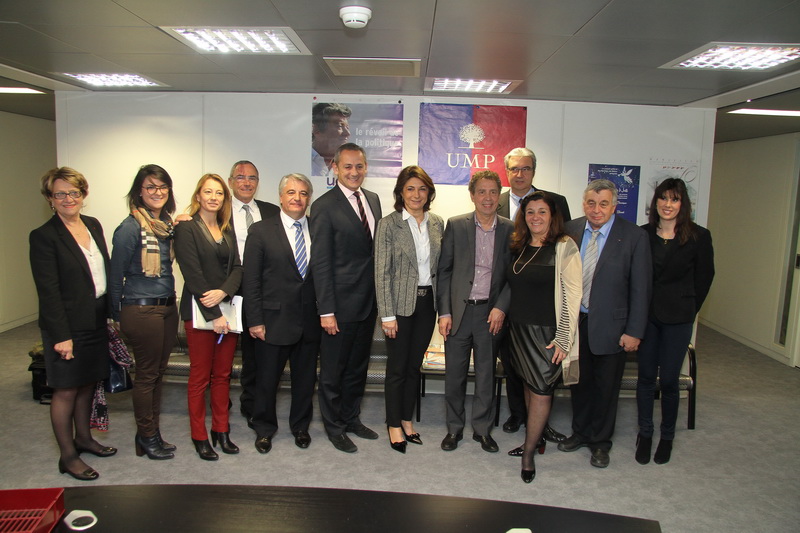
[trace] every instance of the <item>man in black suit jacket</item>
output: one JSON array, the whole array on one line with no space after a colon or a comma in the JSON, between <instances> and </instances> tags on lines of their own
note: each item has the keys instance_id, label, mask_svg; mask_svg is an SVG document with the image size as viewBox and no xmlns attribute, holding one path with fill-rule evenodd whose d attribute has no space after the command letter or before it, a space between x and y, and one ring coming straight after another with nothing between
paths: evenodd
<instances>
[{"instance_id":1,"label":"man in black suit jacket","mask_svg":"<svg viewBox=\"0 0 800 533\"><path fill-rule=\"evenodd\" d=\"M573 411L573 435L558 445L561 451L573 451L586 446L592 450L591 465L601 468L608 466L616 417L618 396L627 353L636 351L646 329L652 284L651 256L647 234L644 230L614 214L617 202L617 189L609 180L596 180L589 183L584 193L583 206L585 216L568 223L565 229L580 247L583 262L584 282L579 331L580 355L579 363L580 381L571 387ZM596 242L597 254L592 253L592 239ZM592 272L592 255L597 258Z\"/></svg>"},{"instance_id":2,"label":"man in black suit jacket","mask_svg":"<svg viewBox=\"0 0 800 533\"><path fill-rule=\"evenodd\" d=\"M290 428L298 447L307 448L311 441L308 429L313 414L312 399L316 377L316 365L320 339L320 331L313 277L308 267L309 248L312 242L305 214L313 191L312 183L303 174L291 174L283 177L279 185L280 213L252 225L246 242L243 285L244 306L248 317L249 335L255 342L256 391L251 421L257 434L255 447L262 454L271 450L273 436L277 430L276 397L280 379L287 361L290 360L292 395L290 418Z\"/></svg>"},{"instance_id":3,"label":"man in black suit jacket","mask_svg":"<svg viewBox=\"0 0 800 533\"><path fill-rule=\"evenodd\" d=\"M266 202L254 199L259 183L259 172L252 162L246 160L236 161L232 167L228 180L228 184L232 194L231 225L232 231L236 240L240 260L243 264L243 257L249 225L278 214L280 210L276 205ZM252 415L253 403L255 395L255 378L254 341L249 335L241 335L242 365L240 379L242 390L240 398L240 409L243 416L249 421ZM247 313L245 308L243 315L244 329L247 329L248 322L246 317Z\"/></svg>"},{"instance_id":4,"label":"man in black suit jacket","mask_svg":"<svg viewBox=\"0 0 800 533\"><path fill-rule=\"evenodd\" d=\"M462 437L465 424L465 408L466 385L470 356L473 355L475 375L475 390L472 409L473 440L479 441L486 452L498 452L497 444L490 435L494 394L494 370L498 344L510 298L506 275L511 255L509 245L513 226L509 220L496 214L501 184L499 176L490 170L473 174L469 184L470 197L476 207L474 212L449 219L444 233L437 277L437 305L439 313L439 331L445 340L445 390L447 433L441 444L443 451L454 451Z\"/></svg>"},{"instance_id":5,"label":"man in black suit jacket","mask_svg":"<svg viewBox=\"0 0 800 533\"><path fill-rule=\"evenodd\" d=\"M321 341L320 360L319 403L322 417L328 437L338 450L350 453L357 451L357 447L344 432L350 432L362 438L377 439L377 434L360 421L360 405L364 393L371 342L377 314L374 277L373 239L376 225L381 216L381 207L377 194L360 188L367 173L367 161L364 149L354 143L346 143L339 147L334 156L333 168L338 183L315 202L310 222L313 238L311 261L321 326L324 330Z\"/></svg>"},{"instance_id":6,"label":"man in black suit jacket","mask_svg":"<svg viewBox=\"0 0 800 533\"><path fill-rule=\"evenodd\" d=\"M511 150L504 158L507 178L511 188L500 195L497 213L501 216L508 218L513 222L521 200L534 192L541 190L532 185L535 174L537 162L535 153L527 147L519 147ZM499 353L506 375L506 391L509 404L510 416L503 425L503 431L510 433L516 432L527 419L527 409L524 398L524 386L522 381L516 373L510 360L510 353L507 345L509 337L505 337ZM571 217L568 203L565 197L553 192L547 192L553 197L557 209L562 215L564 222L570 221ZM542 435L551 442L562 442L566 437L552 428L548 422Z\"/></svg>"}]
</instances>

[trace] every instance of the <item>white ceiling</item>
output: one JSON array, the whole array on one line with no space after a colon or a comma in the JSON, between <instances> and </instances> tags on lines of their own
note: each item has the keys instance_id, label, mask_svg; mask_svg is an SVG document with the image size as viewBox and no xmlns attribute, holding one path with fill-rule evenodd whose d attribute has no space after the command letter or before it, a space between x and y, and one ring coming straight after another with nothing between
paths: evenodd
<instances>
[{"instance_id":1,"label":"white ceiling","mask_svg":"<svg viewBox=\"0 0 800 533\"><path fill-rule=\"evenodd\" d=\"M52 90L72 88L54 72L129 72L144 75L170 86L156 90L424 95L425 76L519 79L523 81L508 98L680 106L720 107L800 88L800 62L762 73L677 71L658 67L711 41L800 43L800 0L223 0L0 0L0 84L15 82ZM312 52L312 56L259 56L207 55L197 53L159 29L159 25L290 26ZM420 78L366 76L334 76L322 56L421 58ZM54 113L52 97L0 95L0 110L53 119ZM345 29L338 16L339 7L353 4L371 6L374 16L365 30ZM731 125L719 124L717 141L748 137L753 117L737 117ZM800 119L778 119L767 134L800 131ZM791 91L783 104L797 106L797 97Z\"/></svg>"}]
</instances>

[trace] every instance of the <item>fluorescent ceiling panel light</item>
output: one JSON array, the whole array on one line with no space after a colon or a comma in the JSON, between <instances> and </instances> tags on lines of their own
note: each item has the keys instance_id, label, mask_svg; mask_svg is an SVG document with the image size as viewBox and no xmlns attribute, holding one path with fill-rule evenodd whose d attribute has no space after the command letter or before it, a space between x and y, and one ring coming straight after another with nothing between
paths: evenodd
<instances>
[{"instance_id":1,"label":"fluorescent ceiling panel light","mask_svg":"<svg viewBox=\"0 0 800 533\"><path fill-rule=\"evenodd\" d=\"M127 74L113 73L109 74L101 73L61 73L61 75L75 79L85 84L95 87L157 87L166 85L158 83L136 74Z\"/></svg>"},{"instance_id":2,"label":"fluorescent ceiling panel light","mask_svg":"<svg viewBox=\"0 0 800 533\"><path fill-rule=\"evenodd\" d=\"M664 65L659 68L709 70L733 70L756 71L770 69L800 58L800 44L739 43L712 42L679 58Z\"/></svg>"},{"instance_id":3,"label":"fluorescent ceiling panel light","mask_svg":"<svg viewBox=\"0 0 800 533\"><path fill-rule=\"evenodd\" d=\"M290 55L310 55L311 53L293 30L288 27L215 27L162 26L161 29L185 44L201 53L214 54L267 54Z\"/></svg>"},{"instance_id":4,"label":"fluorescent ceiling panel light","mask_svg":"<svg viewBox=\"0 0 800 533\"><path fill-rule=\"evenodd\" d=\"M409 58L369 58L347 57L322 57L335 76L373 76L396 77L419 77L421 59Z\"/></svg>"},{"instance_id":5,"label":"fluorescent ceiling panel light","mask_svg":"<svg viewBox=\"0 0 800 533\"><path fill-rule=\"evenodd\" d=\"M521 80L488 80L474 79L426 78L425 91L457 92L493 94L510 94L521 82Z\"/></svg>"},{"instance_id":6,"label":"fluorescent ceiling panel light","mask_svg":"<svg viewBox=\"0 0 800 533\"><path fill-rule=\"evenodd\" d=\"M36 90L36 89L20 87L0 87L0 94L46 94L42 91Z\"/></svg>"},{"instance_id":7,"label":"fluorescent ceiling panel light","mask_svg":"<svg viewBox=\"0 0 800 533\"><path fill-rule=\"evenodd\" d=\"M792 110L778 110L762 109L743 108L727 112L733 114L757 115L772 116L800 117L800 111Z\"/></svg>"}]
</instances>

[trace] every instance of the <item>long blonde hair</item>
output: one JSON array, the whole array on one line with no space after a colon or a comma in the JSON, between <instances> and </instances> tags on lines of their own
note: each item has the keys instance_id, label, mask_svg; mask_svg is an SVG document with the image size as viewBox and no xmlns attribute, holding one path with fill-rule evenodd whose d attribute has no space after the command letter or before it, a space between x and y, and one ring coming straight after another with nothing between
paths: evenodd
<instances>
[{"instance_id":1,"label":"long blonde hair","mask_svg":"<svg viewBox=\"0 0 800 533\"><path fill-rule=\"evenodd\" d=\"M230 226L230 221L232 208L231 201L231 195L223 179L217 174L207 173L202 176L198 182L194 192L191 197L191 203L187 210L188 214L192 216L200 210L200 205L197 198L205 182L210 179L219 183L224 193L224 197L222 206L217 212L216 216L218 225L223 232L227 231Z\"/></svg>"}]
</instances>

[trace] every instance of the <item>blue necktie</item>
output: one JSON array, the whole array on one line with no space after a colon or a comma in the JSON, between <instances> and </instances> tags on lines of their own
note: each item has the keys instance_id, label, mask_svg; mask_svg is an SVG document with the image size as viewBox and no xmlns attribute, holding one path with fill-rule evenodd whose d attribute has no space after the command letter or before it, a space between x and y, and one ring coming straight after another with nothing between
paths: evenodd
<instances>
[{"instance_id":1,"label":"blue necktie","mask_svg":"<svg viewBox=\"0 0 800 533\"><path fill-rule=\"evenodd\" d=\"M307 270L306 246L302 226L299 221L295 221L293 225L296 229L295 240L295 259L298 270L302 277L305 278Z\"/></svg>"}]
</instances>

